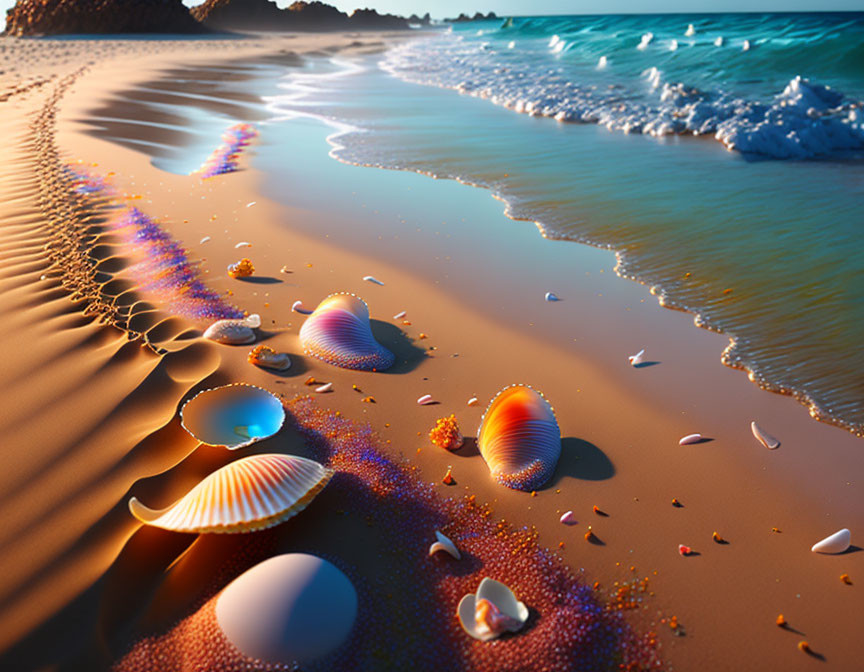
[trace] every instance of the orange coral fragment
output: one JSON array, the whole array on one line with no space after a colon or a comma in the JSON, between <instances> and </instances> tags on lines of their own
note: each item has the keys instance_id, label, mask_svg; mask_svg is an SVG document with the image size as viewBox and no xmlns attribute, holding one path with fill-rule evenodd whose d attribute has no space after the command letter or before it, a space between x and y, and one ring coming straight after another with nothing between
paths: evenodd
<instances>
[{"instance_id":1,"label":"orange coral fragment","mask_svg":"<svg viewBox=\"0 0 864 672\"><path fill-rule=\"evenodd\" d=\"M713 540L717 543L722 544L726 542L718 532L714 531L712 535Z\"/></svg>"},{"instance_id":2,"label":"orange coral fragment","mask_svg":"<svg viewBox=\"0 0 864 672\"><path fill-rule=\"evenodd\" d=\"M255 270L251 260L247 258L244 258L239 261L228 266L228 275L232 278L248 277L253 275Z\"/></svg>"},{"instance_id":3,"label":"orange coral fragment","mask_svg":"<svg viewBox=\"0 0 864 672\"><path fill-rule=\"evenodd\" d=\"M852 585L852 583L851 579L848 574L845 573L840 576L841 583L842 582L848 585Z\"/></svg>"},{"instance_id":4,"label":"orange coral fragment","mask_svg":"<svg viewBox=\"0 0 864 672\"><path fill-rule=\"evenodd\" d=\"M779 614L776 619L776 622L777 626L781 627L785 627L787 626L787 622L783 614Z\"/></svg>"},{"instance_id":5,"label":"orange coral fragment","mask_svg":"<svg viewBox=\"0 0 864 672\"><path fill-rule=\"evenodd\" d=\"M374 397L370 396L365 396L361 401L364 403L376 403L376 401Z\"/></svg>"},{"instance_id":6,"label":"orange coral fragment","mask_svg":"<svg viewBox=\"0 0 864 672\"><path fill-rule=\"evenodd\" d=\"M812 650L808 642L804 640L798 642L798 646L799 650L803 652L808 654L812 654Z\"/></svg>"},{"instance_id":7,"label":"orange coral fragment","mask_svg":"<svg viewBox=\"0 0 864 672\"><path fill-rule=\"evenodd\" d=\"M456 482L452 475L452 470L448 467L447 472L442 480L445 485L455 485Z\"/></svg>"},{"instance_id":8,"label":"orange coral fragment","mask_svg":"<svg viewBox=\"0 0 864 672\"><path fill-rule=\"evenodd\" d=\"M455 415L451 414L449 417L439 418L436 422L435 426L430 430L429 435L430 441L435 445L446 450L453 451L459 449L463 444L463 436L459 430Z\"/></svg>"},{"instance_id":9,"label":"orange coral fragment","mask_svg":"<svg viewBox=\"0 0 864 672\"><path fill-rule=\"evenodd\" d=\"M305 385L309 386L322 384L323 381L320 381L315 378L311 376L304 381Z\"/></svg>"}]
</instances>

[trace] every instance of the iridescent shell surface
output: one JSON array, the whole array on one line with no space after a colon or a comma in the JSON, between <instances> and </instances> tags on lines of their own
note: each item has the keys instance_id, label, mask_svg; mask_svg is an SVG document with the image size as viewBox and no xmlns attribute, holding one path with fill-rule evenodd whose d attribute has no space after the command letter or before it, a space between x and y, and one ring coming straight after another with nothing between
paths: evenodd
<instances>
[{"instance_id":1,"label":"iridescent shell surface","mask_svg":"<svg viewBox=\"0 0 864 672\"><path fill-rule=\"evenodd\" d=\"M271 393L256 386L239 383L203 391L185 403L179 412L183 428L199 441L207 445L222 446L232 450L244 447L275 434L281 429L285 419L285 412L281 401Z\"/></svg>"},{"instance_id":2,"label":"iridescent shell surface","mask_svg":"<svg viewBox=\"0 0 864 672\"><path fill-rule=\"evenodd\" d=\"M132 514L143 523L171 531L190 533L245 533L272 527L292 517L304 509L324 487L334 473L320 464L302 457L279 454L262 454L239 459L210 474L191 490L173 504L162 510L151 509L132 497L128 503Z\"/></svg>"},{"instance_id":3,"label":"iridescent shell surface","mask_svg":"<svg viewBox=\"0 0 864 672\"><path fill-rule=\"evenodd\" d=\"M389 368L395 361L394 355L375 340L371 330L368 307L364 301L355 295L346 293L338 293L329 296L323 300L304 323L300 330L300 340L306 354L312 356L339 367L358 370L383 370Z\"/></svg>"},{"instance_id":4,"label":"iridescent shell surface","mask_svg":"<svg viewBox=\"0 0 864 672\"><path fill-rule=\"evenodd\" d=\"M542 394L525 385L513 385L502 389L491 402L481 421L477 439L479 451L486 462L494 479L499 483L511 488L527 491L535 490L541 487L552 477L561 453L560 430L552 408Z\"/></svg>"}]
</instances>

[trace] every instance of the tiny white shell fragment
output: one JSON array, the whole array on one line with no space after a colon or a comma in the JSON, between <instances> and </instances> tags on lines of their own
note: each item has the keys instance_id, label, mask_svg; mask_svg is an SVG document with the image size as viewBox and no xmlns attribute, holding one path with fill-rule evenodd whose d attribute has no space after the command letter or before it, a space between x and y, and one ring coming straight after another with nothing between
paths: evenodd
<instances>
[{"instance_id":1,"label":"tiny white shell fragment","mask_svg":"<svg viewBox=\"0 0 864 672\"><path fill-rule=\"evenodd\" d=\"M315 387L315 391L319 393L324 393L329 392L333 389L333 384L331 383L327 383L325 384L320 386L316 388Z\"/></svg>"},{"instance_id":2,"label":"tiny white shell fragment","mask_svg":"<svg viewBox=\"0 0 864 672\"><path fill-rule=\"evenodd\" d=\"M393 316L393 319L397 319L396 320L404 318L407 314L407 311L402 311Z\"/></svg>"},{"instance_id":3,"label":"tiny white shell fragment","mask_svg":"<svg viewBox=\"0 0 864 672\"><path fill-rule=\"evenodd\" d=\"M257 202L258 201L253 201L246 204L247 209L248 208L254 206Z\"/></svg>"},{"instance_id":4,"label":"tiny white shell fragment","mask_svg":"<svg viewBox=\"0 0 864 672\"><path fill-rule=\"evenodd\" d=\"M851 533L849 529L844 528L820 541L815 544L811 547L811 551L818 553L837 554L845 552L850 546L851 542Z\"/></svg>"},{"instance_id":5,"label":"tiny white shell fragment","mask_svg":"<svg viewBox=\"0 0 864 672\"><path fill-rule=\"evenodd\" d=\"M427 405L433 403L433 398L431 394L426 394L417 399L417 404L422 405Z\"/></svg>"},{"instance_id":6,"label":"tiny white shell fragment","mask_svg":"<svg viewBox=\"0 0 864 672\"><path fill-rule=\"evenodd\" d=\"M453 542L447 537L439 531L435 531L437 541L430 546L429 551L429 556L433 555L437 552L442 551L447 553L457 560L461 559L461 554Z\"/></svg>"},{"instance_id":7,"label":"tiny white shell fragment","mask_svg":"<svg viewBox=\"0 0 864 672\"><path fill-rule=\"evenodd\" d=\"M238 249L244 247L251 247L252 245L250 242L246 241L242 241L235 244L235 249Z\"/></svg>"},{"instance_id":8,"label":"tiny white shell fragment","mask_svg":"<svg viewBox=\"0 0 864 672\"><path fill-rule=\"evenodd\" d=\"M558 296L551 292L547 292L545 295L545 300L548 302L553 302L562 300L558 297Z\"/></svg>"},{"instance_id":9,"label":"tiny white shell fragment","mask_svg":"<svg viewBox=\"0 0 864 672\"><path fill-rule=\"evenodd\" d=\"M476 406L480 403L477 397L473 397L468 400L467 405L470 406Z\"/></svg>"},{"instance_id":10,"label":"tiny white shell fragment","mask_svg":"<svg viewBox=\"0 0 864 672\"><path fill-rule=\"evenodd\" d=\"M781 445L779 440L767 433L753 420L751 423L751 430L755 438L767 448L772 450L777 448Z\"/></svg>"},{"instance_id":11,"label":"tiny white shell fragment","mask_svg":"<svg viewBox=\"0 0 864 672\"><path fill-rule=\"evenodd\" d=\"M679 445L686 445L698 443L702 440L702 435L698 433L694 433L683 437L679 440Z\"/></svg>"},{"instance_id":12,"label":"tiny white shell fragment","mask_svg":"<svg viewBox=\"0 0 864 672\"><path fill-rule=\"evenodd\" d=\"M574 525L578 522L575 518L574 512L571 510L564 513L559 519L562 524L569 525Z\"/></svg>"},{"instance_id":13,"label":"tiny white shell fragment","mask_svg":"<svg viewBox=\"0 0 864 672\"><path fill-rule=\"evenodd\" d=\"M200 244L204 244L210 241L211 239L211 237L209 236L205 236L201 238L200 243Z\"/></svg>"},{"instance_id":14,"label":"tiny white shell fragment","mask_svg":"<svg viewBox=\"0 0 864 672\"><path fill-rule=\"evenodd\" d=\"M364 276L362 280L375 284L384 286L384 283L373 276L369 275L371 276Z\"/></svg>"},{"instance_id":15,"label":"tiny white shell fragment","mask_svg":"<svg viewBox=\"0 0 864 672\"><path fill-rule=\"evenodd\" d=\"M297 299L292 305L292 311L300 314L307 315L311 314L314 311L306 309L301 301Z\"/></svg>"},{"instance_id":16,"label":"tiny white shell fragment","mask_svg":"<svg viewBox=\"0 0 864 672\"><path fill-rule=\"evenodd\" d=\"M40 275L40 280L44 281L45 280L49 277L45 274L44 273L41 277Z\"/></svg>"},{"instance_id":17,"label":"tiny white shell fragment","mask_svg":"<svg viewBox=\"0 0 864 672\"><path fill-rule=\"evenodd\" d=\"M637 366L644 362L644 357L645 349L641 349L636 355L628 356L629 363L633 366Z\"/></svg>"}]
</instances>

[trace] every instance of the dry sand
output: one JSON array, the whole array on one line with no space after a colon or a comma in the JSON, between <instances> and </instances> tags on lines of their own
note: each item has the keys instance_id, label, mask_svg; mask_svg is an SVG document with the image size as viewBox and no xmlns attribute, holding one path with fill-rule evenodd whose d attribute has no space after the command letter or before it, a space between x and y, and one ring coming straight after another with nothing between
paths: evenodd
<instances>
[{"instance_id":1,"label":"dry sand","mask_svg":"<svg viewBox=\"0 0 864 672\"><path fill-rule=\"evenodd\" d=\"M9 141L0 184L0 315L3 319L2 412L4 470L0 478L0 666L4 669L99 669L118 656L128 630L144 615L158 624L170 623L208 580L200 562L184 575L165 571L187 548L190 541L141 529L125 508L130 491L153 507L167 505L210 471L235 458L223 450L202 448L182 430L175 413L179 402L193 390L240 379L289 396L309 392L302 382L310 374L335 386L319 403L372 424L395 452L415 461L424 477L438 483L450 464L458 484L441 493L468 492L492 504L496 515L521 525L537 525L541 541L559 553L605 591L634 573L649 576L654 594L635 621L647 627L661 615L677 617L687 634L678 638L658 622L663 655L678 670L799 670L823 664L795 646L805 638L831 670L859 670L864 602L856 596L864 573L864 552L819 557L808 550L814 542L839 528L863 529L859 478L864 466L860 439L810 419L796 401L764 392L718 362L726 338L695 329L689 316L659 309L645 288L614 277L605 251L582 256L591 280L562 278L555 290L569 299L553 306L526 291L507 269L484 264L505 300L478 311L475 294L441 291L433 277L400 265L291 228L292 221L341 217L324 203L314 213L269 202L261 193L262 175L250 169L206 181L157 171L143 154L83 134L79 121L112 94L175 66L252 58L266 52L320 50L328 43L356 41L357 37L317 36L265 42L103 43L95 50L79 43L2 41L19 65L2 76L7 97L0 110ZM55 266L42 247L52 236L42 205L69 202L51 180L52 163L44 158L54 150L111 172L178 240L201 256L209 284L245 310L262 314L267 345L291 354L294 364L286 375L274 375L246 363L247 347L232 348L187 338L189 324L143 308L139 322L170 353L158 355L97 318L111 287L79 287L75 304L56 274L77 269L72 238ZM553 482L534 497L494 485L472 442L453 455L431 446L424 436L437 417L454 413L470 437L494 392L513 381L539 387L554 404L564 438L564 454ZM296 298L311 306L333 291L353 291L369 301L381 338L400 358L393 372L373 374L341 370L302 356L296 333L303 319L289 310ZM244 254L254 260L258 275L282 280L269 285L232 281L223 269ZM635 332L660 364L635 371L625 363ZM543 241L529 224L508 223L486 193L473 191L505 225L525 227L526 245L568 245ZM754 418L783 440L780 450L767 452L749 433ZM52 97L62 77L93 60L57 99L57 136L52 135ZM77 208L66 212L77 234L89 231L97 216ZM707 444L678 447L678 437L697 431L714 439ZM377 204L369 201L356 219L374 231ZM426 180L418 189L446 190L471 188ZM557 516L572 508L580 525L563 528ZM420 408L414 400L429 392L441 404ZM587 544L582 536L590 523L603 544ZM299 437L286 430L279 446L299 446ZM676 550L682 542L700 554L684 559ZM360 280L369 273L386 281L381 288ZM390 318L407 309L410 327ZM241 253L233 245L244 238L254 245ZM794 631L774 625L782 612ZM730 542L722 546L711 541L715 530ZM234 541L206 542L211 551ZM196 243L207 234L214 238L204 249ZM470 396L480 397L480 407L467 408Z\"/></svg>"}]
</instances>

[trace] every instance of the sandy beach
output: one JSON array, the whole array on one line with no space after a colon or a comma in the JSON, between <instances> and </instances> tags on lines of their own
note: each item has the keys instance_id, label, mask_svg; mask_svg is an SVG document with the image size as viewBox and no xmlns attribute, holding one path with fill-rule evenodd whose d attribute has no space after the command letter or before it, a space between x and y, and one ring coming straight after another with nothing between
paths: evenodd
<instances>
[{"instance_id":1,"label":"sandy beach","mask_svg":"<svg viewBox=\"0 0 864 672\"><path fill-rule=\"evenodd\" d=\"M314 406L372 429L384 452L445 498L467 496L490 507L489 519L536 530L538 543L562 559L603 605L615 604L624 585L644 580L640 601L620 610L633 632L649 636L661 670L860 670L864 601L858 598L864 563L855 535L864 527L860 482L864 461L860 437L814 419L792 398L765 392L719 360L729 338L694 327L691 314L662 309L647 287L616 277L614 252L543 238L532 223L509 220L488 191L423 175L347 165L326 156L328 128L307 119L288 120L319 149L313 157L298 141L296 168L283 176L284 198L272 199L272 178L255 165L253 144L240 158L241 170L206 179L160 171L146 154L97 136L87 119L137 89L151 95L211 95L206 75L256 63L295 64L337 53L348 60L379 51L399 37L373 33L187 41L0 41L9 68L0 77L0 117L7 132L7 156L0 169L0 313L4 320L0 425L5 466L0 484L0 670L149 669L128 657L145 635L166 633L199 609L253 558L299 548L337 558L358 573L384 582L396 562L363 511L344 515L337 483L296 519L265 533L188 536L142 526L128 511L130 495L157 507L167 506L238 454L200 444L181 427L178 406L201 390L239 381L257 385L287 400L312 393ZM115 212L71 189L61 167L71 161L108 180L122 201L148 214L188 252L206 285L242 311L263 318L258 341L290 356L293 365L282 373L259 368L246 361L250 346L225 346L201 338L204 325L172 313L134 282L124 244L104 229ZM518 382L541 390L554 408L562 436L562 456L550 484L534 493L506 489L492 480L474 439L483 411L500 389ZM333 292L352 292L368 302L376 338L397 356L392 370L371 373L338 368L304 355L297 334L305 318L291 309L296 300L311 309ZM315 412L307 414L244 452L312 454L304 424ZM467 443L452 454L431 444L427 434L437 419L454 413ZM811 545L842 527L853 530L853 547L837 556L810 553ZM245 281L229 278L225 267L243 257L251 259L256 273ZM766 450L750 432L754 419L782 441L778 450ZM475 669L456 658L449 662L416 660L417 669ZM506 227L508 243L479 245L485 231ZM631 368L626 358L643 348L651 365ZM180 69L196 73L197 83L171 84ZM697 432L711 440L679 446L679 438ZM333 389L321 394L304 383L310 376ZM579 523L565 527L558 518L570 509ZM365 669L405 669L387 661ZM453 615L451 637L465 637ZM426 393L439 403L417 405ZM456 485L441 483L449 468ZM543 301L549 290L564 300Z\"/></svg>"}]
</instances>

